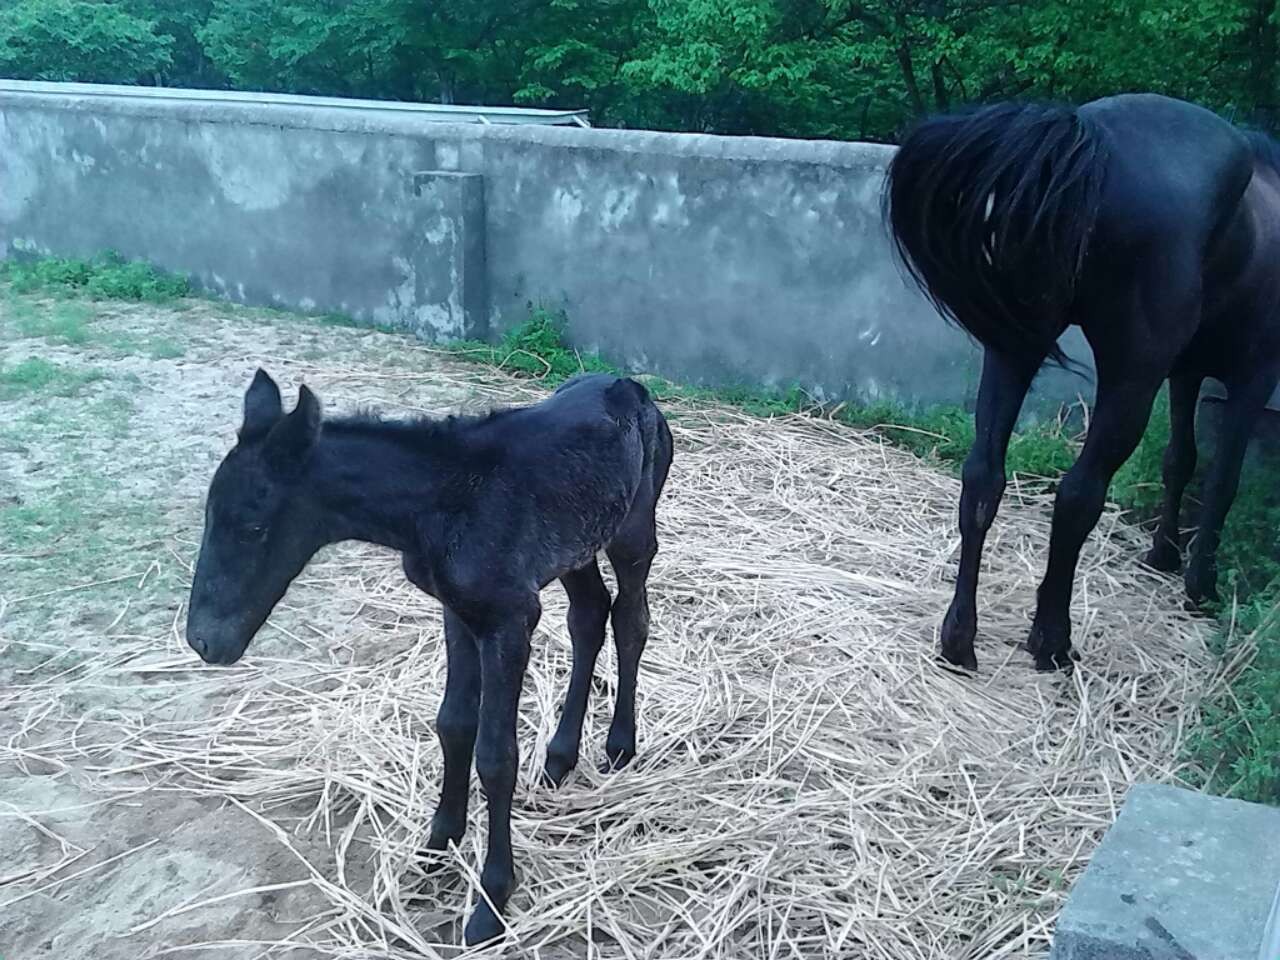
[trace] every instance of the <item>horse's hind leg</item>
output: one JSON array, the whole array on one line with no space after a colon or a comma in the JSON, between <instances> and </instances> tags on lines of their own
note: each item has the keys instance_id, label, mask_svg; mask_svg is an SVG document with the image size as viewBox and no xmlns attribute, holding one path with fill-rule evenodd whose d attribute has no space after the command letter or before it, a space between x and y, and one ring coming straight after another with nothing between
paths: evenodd
<instances>
[{"instance_id":1,"label":"horse's hind leg","mask_svg":"<svg viewBox=\"0 0 1280 960\"><path fill-rule=\"evenodd\" d=\"M1037 669L1044 671L1071 665L1070 614L1069 607L1080 550L1101 515L1109 484L1115 472L1134 451L1149 420L1151 408L1163 378L1160 374L1138 375L1122 380L1100 378L1095 412L1084 447L1076 463L1063 477L1056 496L1051 532L1048 567L1038 591L1037 609L1027 646L1035 657Z\"/></svg>"},{"instance_id":2,"label":"horse's hind leg","mask_svg":"<svg viewBox=\"0 0 1280 960\"><path fill-rule=\"evenodd\" d=\"M977 628L976 595L983 546L1005 490L1005 470L1008 445L1020 408L1042 358L1015 363L988 349L984 357L975 418L975 440L963 466L959 518L961 537L961 555L954 596L943 623L941 635L941 656L949 662L973 670L978 666L973 644Z\"/></svg>"},{"instance_id":3,"label":"horse's hind leg","mask_svg":"<svg viewBox=\"0 0 1280 960\"><path fill-rule=\"evenodd\" d=\"M1197 457L1195 434L1195 415L1203 376L1176 373L1170 379L1170 439L1163 458L1163 472L1164 494L1161 514L1152 547L1144 560L1150 567L1167 572L1174 572L1181 567L1181 546L1180 521L1181 505L1186 487L1194 473Z\"/></svg>"},{"instance_id":4,"label":"horse's hind leg","mask_svg":"<svg viewBox=\"0 0 1280 960\"><path fill-rule=\"evenodd\" d=\"M1222 412L1218 444L1206 478L1202 508L1185 577L1187 594L1192 604L1197 605L1218 600L1216 555L1224 521L1237 492L1243 462L1251 434L1276 386L1277 377L1271 374L1257 377L1246 384L1228 386L1229 397Z\"/></svg>"},{"instance_id":5,"label":"horse's hind leg","mask_svg":"<svg viewBox=\"0 0 1280 960\"><path fill-rule=\"evenodd\" d=\"M578 762L582 727L597 657L603 644L612 599L602 579L597 562L593 559L589 564L562 577L561 581L569 598L568 625L573 651L572 675L557 730L548 746L543 778L552 786L558 786Z\"/></svg>"},{"instance_id":6,"label":"horse's hind leg","mask_svg":"<svg viewBox=\"0 0 1280 960\"><path fill-rule=\"evenodd\" d=\"M649 498L636 500L649 506L640 516L635 508L606 550L618 582L618 594L612 609L612 622L617 659L618 677L617 701L606 743L607 769L620 769L634 757L636 746L635 702L639 663L648 638L649 616L647 581L657 545L653 508L653 494L649 491Z\"/></svg>"}]
</instances>

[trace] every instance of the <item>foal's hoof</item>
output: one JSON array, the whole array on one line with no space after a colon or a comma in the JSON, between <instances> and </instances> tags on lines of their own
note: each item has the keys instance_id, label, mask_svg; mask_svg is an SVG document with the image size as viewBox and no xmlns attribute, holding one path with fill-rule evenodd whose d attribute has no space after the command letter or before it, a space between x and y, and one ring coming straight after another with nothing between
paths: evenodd
<instances>
[{"instance_id":1,"label":"foal's hoof","mask_svg":"<svg viewBox=\"0 0 1280 960\"><path fill-rule=\"evenodd\" d=\"M1150 568L1160 572L1175 573L1181 569L1182 559L1179 551L1171 544L1166 543L1152 549L1143 557L1143 563Z\"/></svg>"},{"instance_id":2,"label":"foal's hoof","mask_svg":"<svg viewBox=\"0 0 1280 960\"><path fill-rule=\"evenodd\" d=\"M418 850L416 860L416 867L422 878L422 885L426 886L446 872L446 868L450 865L450 857L445 849L425 847Z\"/></svg>"},{"instance_id":3,"label":"foal's hoof","mask_svg":"<svg viewBox=\"0 0 1280 960\"><path fill-rule=\"evenodd\" d=\"M634 759L635 753L634 748L617 748L606 745L606 761L602 763L599 769L601 773L606 774L616 772L624 768Z\"/></svg>"},{"instance_id":4,"label":"foal's hoof","mask_svg":"<svg viewBox=\"0 0 1280 960\"><path fill-rule=\"evenodd\" d=\"M542 786L554 789L559 787L576 766L577 762L576 758L573 760L548 754L541 776Z\"/></svg>"},{"instance_id":5,"label":"foal's hoof","mask_svg":"<svg viewBox=\"0 0 1280 960\"><path fill-rule=\"evenodd\" d=\"M496 939L504 933L505 926L500 918L494 912L487 901L482 900L477 906L466 926L464 932L464 945L469 946L474 946L486 943Z\"/></svg>"}]
</instances>

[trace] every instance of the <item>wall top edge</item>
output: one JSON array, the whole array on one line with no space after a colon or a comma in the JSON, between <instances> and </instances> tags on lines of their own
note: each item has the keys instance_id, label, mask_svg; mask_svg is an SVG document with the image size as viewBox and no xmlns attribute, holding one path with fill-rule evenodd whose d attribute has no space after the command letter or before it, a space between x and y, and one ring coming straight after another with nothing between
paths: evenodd
<instances>
[{"instance_id":1,"label":"wall top edge","mask_svg":"<svg viewBox=\"0 0 1280 960\"><path fill-rule=\"evenodd\" d=\"M391 102L302 97L292 95L180 90L164 88L0 80L0 111L16 110L88 113L106 119L110 117L153 118L189 123L253 125L359 134L385 134L435 140L534 143L566 148L780 163L795 163L868 170L882 170L895 150L892 146L874 143L758 137L573 126L544 123L504 123L458 122L430 113L429 105L387 105ZM556 116L569 116L575 111L547 111Z\"/></svg>"}]
</instances>

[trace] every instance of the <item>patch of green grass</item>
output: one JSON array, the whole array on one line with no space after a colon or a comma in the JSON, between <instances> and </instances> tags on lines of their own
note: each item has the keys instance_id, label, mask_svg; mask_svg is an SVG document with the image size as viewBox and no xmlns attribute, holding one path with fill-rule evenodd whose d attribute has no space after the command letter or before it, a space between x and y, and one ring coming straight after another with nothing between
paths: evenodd
<instances>
[{"instance_id":1,"label":"patch of green grass","mask_svg":"<svg viewBox=\"0 0 1280 960\"><path fill-rule=\"evenodd\" d=\"M31 309L22 312L17 321L18 331L25 337L39 337L57 344L83 345L91 339L90 325L93 315L93 311L81 303L58 303L47 309Z\"/></svg>"},{"instance_id":2,"label":"patch of green grass","mask_svg":"<svg viewBox=\"0 0 1280 960\"><path fill-rule=\"evenodd\" d=\"M152 359L173 359L185 355L185 348L175 340L165 337L137 337L130 334L118 334L103 338L104 344L120 354L146 357Z\"/></svg>"},{"instance_id":3,"label":"patch of green grass","mask_svg":"<svg viewBox=\"0 0 1280 960\"><path fill-rule=\"evenodd\" d=\"M535 308L526 322L508 331L496 345L478 341L460 341L449 346L449 350L460 357L493 366L515 374L535 377L555 385L583 372L617 372L614 367L595 355L579 353L564 342L565 320L563 315L541 308Z\"/></svg>"},{"instance_id":4,"label":"patch of green grass","mask_svg":"<svg viewBox=\"0 0 1280 960\"><path fill-rule=\"evenodd\" d=\"M1232 679L1230 694L1204 704L1200 727L1192 733L1189 750L1206 772L1200 779L1204 785L1217 792L1249 800L1280 804L1280 579L1237 610L1237 636L1250 638L1255 648L1252 658ZM1238 652L1235 646L1222 645L1221 654L1229 658Z\"/></svg>"},{"instance_id":5,"label":"patch of green grass","mask_svg":"<svg viewBox=\"0 0 1280 960\"><path fill-rule=\"evenodd\" d=\"M329 311L306 315L315 322L323 326L331 326L370 330L390 334L404 334L404 330L385 324L362 321L348 314L336 311ZM282 315L291 321L296 318L296 314L285 311Z\"/></svg>"},{"instance_id":6,"label":"patch of green grass","mask_svg":"<svg viewBox=\"0 0 1280 960\"><path fill-rule=\"evenodd\" d=\"M104 372L91 369L79 369L63 364L54 363L39 357L31 357L11 366L0 365L0 399L10 399L27 394L45 394L57 396L72 396L87 384L105 378Z\"/></svg>"},{"instance_id":7,"label":"patch of green grass","mask_svg":"<svg viewBox=\"0 0 1280 960\"><path fill-rule=\"evenodd\" d=\"M0 280L7 281L12 290L19 293L44 293L84 295L93 298L152 302L158 304L190 295L190 285L187 280L140 261L128 261L117 254L109 252L89 260L51 257L22 257L0 261Z\"/></svg>"}]
</instances>

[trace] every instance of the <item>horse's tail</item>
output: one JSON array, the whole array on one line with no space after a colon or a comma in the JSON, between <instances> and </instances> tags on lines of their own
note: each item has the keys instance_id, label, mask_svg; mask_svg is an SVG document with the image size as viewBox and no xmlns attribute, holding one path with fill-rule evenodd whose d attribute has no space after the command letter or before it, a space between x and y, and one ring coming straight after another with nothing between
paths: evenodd
<instances>
[{"instance_id":1,"label":"horse's tail","mask_svg":"<svg viewBox=\"0 0 1280 960\"><path fill-rule=\"evenodd\" d=\"M1264 133L1256 131L1248 131L1246 134L1254 157L1259 161L1268 166L1278 174L1280 174L1280 141Z\"/></svg>"},{"instance_id":2,"label":"horse's tail","mask_svg":"<svg viewBox=\"0 0 1280 960\"><path fill-rule=\"evenodd\" d=\"M1106 159L1101 133L1075 111L1067 107L1000 103L966 113L927 118L908 135L890 164L884 197L886 218L896 247L909 273L938 309L983 344L1014 358L1049 358L1064 366L1072 363L1056 344L1080 275L1099 210Z\"/></svg>"}]
</instances>

